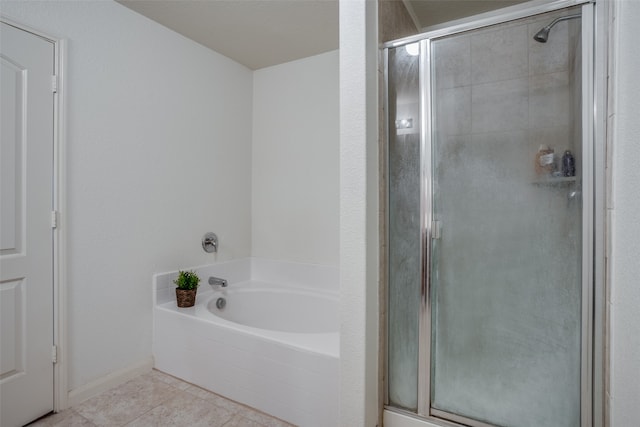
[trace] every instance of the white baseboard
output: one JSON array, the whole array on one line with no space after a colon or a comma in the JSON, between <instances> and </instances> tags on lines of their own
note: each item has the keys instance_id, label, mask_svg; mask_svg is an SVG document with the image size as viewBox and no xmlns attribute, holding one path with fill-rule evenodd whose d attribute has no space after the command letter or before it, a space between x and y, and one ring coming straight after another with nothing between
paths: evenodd
<instances>
[{"instance_id":1,"label":"white baseboard","mask_svg":"<svg viewBox=\"0 0 640 427\"><path fill-rule=\"evenodd\" d=\"M150 372L154 366L153 356L149 358L123 369L111 373L70 391L68 398L68 404L72 407L102 392L114 387L122 384L140 375Z\"/></svg>"}]
</instances>

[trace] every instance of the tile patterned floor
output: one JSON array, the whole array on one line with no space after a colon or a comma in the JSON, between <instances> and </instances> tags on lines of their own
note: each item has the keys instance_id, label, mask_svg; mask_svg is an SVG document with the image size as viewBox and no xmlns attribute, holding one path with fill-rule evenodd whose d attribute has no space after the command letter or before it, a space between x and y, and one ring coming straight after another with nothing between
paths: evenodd
<instances>
[{"instance_id":1,"label":"tile patterned floor","mask_svg":"<svg viewBox=\"0 0 640 427\"><path fill-rule=\"evenodd\" d=\"M56 414L45 417L29 425L29 427L44 427L57 426L86 427L109 426L152 427L168 426L181 427L203 426L218 427L292 427L292 425L183 381L156 370L134 379L122 385L106 391L76 406Z\"/></svg>"}]
</instances>

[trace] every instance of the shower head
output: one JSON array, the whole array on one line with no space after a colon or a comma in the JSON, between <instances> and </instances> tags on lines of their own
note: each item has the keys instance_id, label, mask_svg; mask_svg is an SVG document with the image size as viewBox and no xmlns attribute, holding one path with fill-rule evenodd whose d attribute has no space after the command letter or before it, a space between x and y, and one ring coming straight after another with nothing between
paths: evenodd
<instances>
[{"instance_id":1,"label":"shower head","mask_svg":"<svg viewBox=\"0 0 640 427\"><path fill-rule=\"evenodd\" d=\"M548 25L544 27L534 35L533 39L541 43L546 43L548 39L549 32L551 28L551 25Z\"/></svg>"},{"instance_id":2,"label":"shower head","mask_svg":"<svg viewBox=\"0 0 640 427\"><path fill-rule=\"evenodd\" d=\"M570 15L554 19L551 23L544 27L535 34L533 38L537 41L541 43L546 43L548 39L549 33L552 27L559 22L566 20L580 18L581 16L579 13L574 15Z\"/></svg>"}]
</instances>

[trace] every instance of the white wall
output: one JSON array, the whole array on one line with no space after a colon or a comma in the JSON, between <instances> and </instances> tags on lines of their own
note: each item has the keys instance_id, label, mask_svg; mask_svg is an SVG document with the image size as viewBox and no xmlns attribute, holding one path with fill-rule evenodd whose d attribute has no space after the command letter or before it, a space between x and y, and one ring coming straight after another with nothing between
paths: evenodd
<instances>
[{"instance_id":1,"label":"white wall","mask_svg":"<svg viewBox=\"0 0 640 427\"><path fill-rule=\"evenodd\" d=\"M151 357L151 277L153 273L251 255L250 187L252 71L149 20L112 1L48 1L42 2L2 1L2 12L15 20L68 40L67 65L67 194L68 254L69 386L72 390L103 376ZM221 242L218 257L203 252L199 242L205 231L217 232Z\"/></svg>"},{"instance_id":2,"label":"white wall","mask_svg":"<svg viewBox=\"0 0 640 427\"><path fill-rule=\"evenodd\" d=\"M379 245L378 222L378 117L377 68L378 49L377 36L377 2L366 0L340 0L340 263L341 321L340 426L352 426L373 427L377 425L378 411L378 319L378 249Z\"/></svg>"},{"instance_id":3,"label":"white wall","mask_svg":"<svg viewBox=\"0 0 640 427\"><path fill-rule=\"evenodd\" d=\"M329 265L338 265L339 179L339 131L338 52L335 51L255 71L254 78L252 181L252 256Z\"/></svg>"},{"instance_id":4,"label":"white wall","mask_svg":"<svg viewBox=\"0 0 640 427\"><path fill-rule=\"evenodd\" d=\"M613 171L612 250L612 267L610 312L611 316L611 361L610 410L612 427L637 425L640 418L640 322L640 125L638 114L640 110L640 82L637 77L640 72L640 57L637 53L637 44L640 39L640 2L633 0L618 0L616 14L617 30L614 34L615 60L614 91L613 143L614 159Z\"/></svg>"}]
</instances>

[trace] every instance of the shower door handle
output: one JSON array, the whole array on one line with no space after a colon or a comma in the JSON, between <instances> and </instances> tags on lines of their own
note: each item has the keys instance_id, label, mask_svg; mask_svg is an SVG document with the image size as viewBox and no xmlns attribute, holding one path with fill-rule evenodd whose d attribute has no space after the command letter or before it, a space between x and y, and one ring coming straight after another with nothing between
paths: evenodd
<instances>
[{"instance_id":1,"label":"shower door handle","mask_svg":"<svg viewBox=\"0 0 640 427\"><path fill-rule=\"evenodd\" d=\"M442 227L441 221L437 221L435 220L431 222L431 238L434 240L441 239Z\"/></svg>"}]
</instances>

